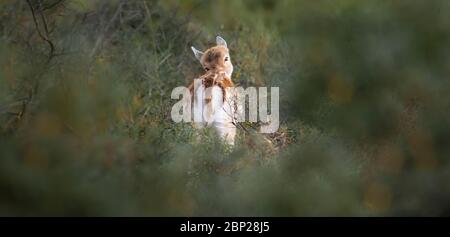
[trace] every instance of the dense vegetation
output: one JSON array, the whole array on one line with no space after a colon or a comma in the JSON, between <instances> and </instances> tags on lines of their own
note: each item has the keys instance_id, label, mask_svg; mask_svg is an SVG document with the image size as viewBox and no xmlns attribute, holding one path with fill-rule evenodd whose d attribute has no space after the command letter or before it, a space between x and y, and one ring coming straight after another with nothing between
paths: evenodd
<instances>
[{"instance_id":1,"label":"dense vegetation","mask_svg":"<svg viewBox=\"0 0 450 237\"><path fill-rule=\"evenodd\" d=\"M450 79L450 2L445 0L417 1L361 1L353 0L331 1L286 0L242 1L234 0L204 1L198 0L174 1L139 0L7 0L0 3L0 215L20 215L115 216L119 215L174 216L259 215L263 216L372 215L450 215ZM169 97L173 87L187 85L202 69L190 50L191 44L203 50L213 45L216 34L227 39L235 69L233 80L241 86L280 86L280 128L277 133L265 135L257 133L258 123L243 123L239 130L237 146L232 150L224 146L210 130L197 132L188 124L174 124L170 117L170 108L176 102Z\"/></svg>"}]
</instances>

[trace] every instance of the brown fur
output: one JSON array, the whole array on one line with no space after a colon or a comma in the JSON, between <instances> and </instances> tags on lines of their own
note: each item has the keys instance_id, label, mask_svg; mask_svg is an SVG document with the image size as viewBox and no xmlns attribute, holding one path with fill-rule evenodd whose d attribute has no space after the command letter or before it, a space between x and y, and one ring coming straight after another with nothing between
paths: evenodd
<instances>
[{"instance_id":1,"label":"brown fur","mask_svg":"<svg viewBox=\"0 0 450 237\"><path fill-rule=\"evenodd\" d=\"M203 67L208 69L211 70L224 71L225 69L225 64L224 60L225 56L229 53L227 48L223 46L219 45L211 48L206 51L202 57L200 61Z\"/></svg>"},{"instance_id":2,"label":"brown fur","mask_svg":"<svg viewBox=\"0 0 450 237\"><path fill-rule=\"evenodd\" d=\"M208 71L203 75L197 78L202 80L202 85L204 85L205 89L211 87L215 86L219 86L222 90L223 97L223 101L225 101L226 95L226 88L230 87L234 87L234 84L231 79L227 77L224 73L220 72L212 71ZM191 95L193 95L194 89L194 81L192 81L190 85L188 87L191 93Z\"/></svg>"},{"instance_id":3,"label":"brown fur","mask_svg":"<svg viewBox=\"0 0 450 237\"><path fill-rule=\"evenodd\" d=\"M225 101L226 95L226 88L230 87L234 87L234 83L232 82L231 78L227 77L224 72L226 67L225 62L225 58L228 53L228 49L225 47L220 45L211 48L206 51L202 57L200 61L203 67L208 70L201 76L197 78L202 80L202 84L207 88L215 86L219 86L222 90L223 97L223 101ZM188 87L192 95L194 91L194 80Z\"/></svg>"}]
</instances>

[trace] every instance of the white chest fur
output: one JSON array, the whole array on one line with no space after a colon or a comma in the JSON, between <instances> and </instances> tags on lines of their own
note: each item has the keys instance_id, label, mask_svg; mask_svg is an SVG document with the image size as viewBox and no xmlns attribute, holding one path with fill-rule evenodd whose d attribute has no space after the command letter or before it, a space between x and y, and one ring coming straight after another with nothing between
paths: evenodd
<instances>
[{"instance_id":1,"label":"white chest fur","mask_svg":"<svg viewBox=\"0 0 450 237\"><path fill-rule=\"evenodd\" d=\"M228 89L227 91L225 100L223 100L223 90L218 86L214 86L210 88L205 88L201 86L194 91L193 105L194 119L196 127L202 128L200 127L210 126L214 127L219 136L229 145L234 145L234 141L236 133L235 118L235 103L233 94Z\"/></svg>"}]
</instances>

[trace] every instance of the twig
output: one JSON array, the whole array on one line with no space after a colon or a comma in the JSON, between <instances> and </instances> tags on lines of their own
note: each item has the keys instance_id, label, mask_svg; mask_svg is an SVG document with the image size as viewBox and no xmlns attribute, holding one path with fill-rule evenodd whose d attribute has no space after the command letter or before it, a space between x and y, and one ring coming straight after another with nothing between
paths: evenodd
<instances>
[{"instance_id":1,"label":"twig","mask_svg":"<svg viewBox=\"0 0 450 237\"><path fill-rule=\"evenodd\" d=\"M48 55L48 60L49 62L54 55L54 52L55 48L53 42L49 39L48 34L48 29L46 20L42 10L42 5L40 0L39 3L41 9L40 10L40 14L42 21L43 26L44 24L44 30L45 28L46 35L43 35L41 31L36 17L35 10L32 5L30 1L31 0L27 0L27 3L29 7L32 14L32 15L36 30L41 39L42 39L46 42L47 42L50 48L49 57Z\"/></svg>"},{"instance_id":2,"label":"twig","mask_svg":"<svg viewBox=\"0 0 450 237\"><path fill-rule=\"evenodd\" d=\"M49 32L47 24L47 20L46 19L45 14L43 14L43 8L41 0L38 1L39 5L41 19L43 23L44 28L47 39L49 38Z\"/></svg>"},{"instance_id":3,"label":"twig","mask_svg":"<svg viewBox=\"0 0 450 237\"><path fill-rule=\"evenodd\" d=\"M42 8L42 11L44 11L48 10L65 1L66 0L59 0L49 5Z\"/></svg>"},{"instance_id":4,"label":"twig","mask_svg":"<svg viewBox=\"0 0 450 237\"><path fill-rule=\"evenodd\" d=\"M124 1L120 2L113 16L110 20L102 33L95 43L94 47L91 52L90 57L91 59L95 55L107 32L113 23L117 18L120 15Z\"/></svg>"},{"instance_id":5,"label":"twig","mask_svg":"<svg viewBox=\"0 0 450 237\"><path fill-rule=\"evenodd\" d=\"M151 17L151 13L148 6L147 2L144 0L143 2L146 13L147 13L147 17L150 18Z\"/></svg>"}]
</instances>

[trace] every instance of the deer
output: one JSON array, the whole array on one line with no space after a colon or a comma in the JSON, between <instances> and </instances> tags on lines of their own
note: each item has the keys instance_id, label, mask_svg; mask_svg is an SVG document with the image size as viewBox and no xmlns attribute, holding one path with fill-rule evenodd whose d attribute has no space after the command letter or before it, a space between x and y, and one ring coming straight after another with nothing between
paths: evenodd
<instances>
[{"instance_id":1,"label":"deer","mask_svg":"<svg viewBox=\"0 0 450 237\"><path fill-rule=\"evenodd\" d=\"M222 140L230 146L234 146L236 133L236 117L235 119L236 107L235 96L230 88L234 88L234 84L231 78L233 70L233 66L231 62L230 53L226 42L221 36L216 36L216 45L203 52L192 46L191 47L195 57L200 63L204 70L204 74L196 78L197 80L193 80L188 87L193 101L190 105L201 109L194 113L194 117L204 118L208 121L195 122L195 127L200 128L212 126ZM198 86L195 83L195 81L200 82Z\"/></svg>"}]
</instances>

